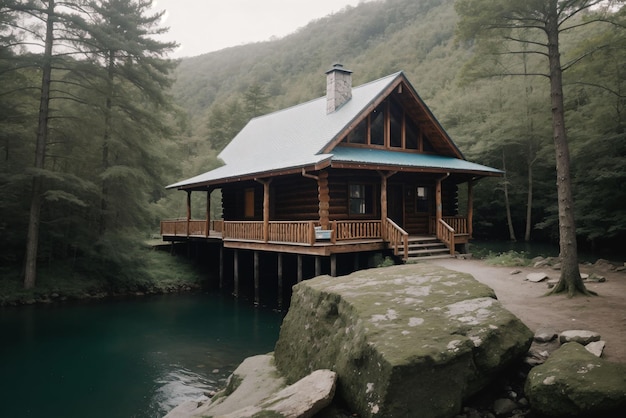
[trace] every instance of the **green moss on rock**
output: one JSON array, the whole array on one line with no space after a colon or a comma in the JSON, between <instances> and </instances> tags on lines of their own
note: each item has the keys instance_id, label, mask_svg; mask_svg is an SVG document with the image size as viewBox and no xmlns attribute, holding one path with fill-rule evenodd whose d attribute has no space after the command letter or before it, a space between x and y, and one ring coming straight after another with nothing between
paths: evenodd
<instances>
[{"instance_id":1,"label":"green moss on rock","mask_svg":"<svg viewBox=\"0 0 626 418\"><path fill-rule=\"evenodd\" d=\"M492 289L476 281L471 275L455 272L431 265L420 264L360 271L340 278L323 276L295 285L290 310L284 321L276 348L276 365L291 383L315 370L325 368L336 371L338 375L337 393L360 415L366 417L394 416L447 417L458 412L464 399L480 390L493 374L526 352L533 334L512 314L501 307Z\"/></svg>"}]
</instances>

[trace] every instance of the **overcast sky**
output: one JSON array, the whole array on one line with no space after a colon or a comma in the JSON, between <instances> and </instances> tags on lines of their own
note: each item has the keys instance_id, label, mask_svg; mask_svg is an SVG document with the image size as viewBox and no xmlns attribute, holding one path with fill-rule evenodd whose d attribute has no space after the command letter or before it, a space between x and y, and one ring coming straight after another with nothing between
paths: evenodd
<instances>
[{"instance_id":1,"label":"overcast sky","mask_svg":"<svg viewBox=\"0 0 626 418\"><path fill-rule=\"evenodd\" d=\"M268 40L273 37L282 37L294 32L311 21L339 11L349 5L356 6L365 0L154 0L153 4L157 10L166 10L164 25L171 29L165 40L174 40L181 46L171 55L175 58L195 56L227 47Z\"/></svg>"}]
</instances>

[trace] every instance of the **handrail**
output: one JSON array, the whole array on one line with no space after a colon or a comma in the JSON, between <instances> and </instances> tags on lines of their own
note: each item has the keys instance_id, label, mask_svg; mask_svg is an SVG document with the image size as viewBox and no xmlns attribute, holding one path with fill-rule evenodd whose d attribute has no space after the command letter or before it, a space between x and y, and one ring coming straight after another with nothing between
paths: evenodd
<instances>
[{"instance_id":1,"label":"handrail","mask_svg":"<svg viewBox=\"0 0 626 418\"><path fill-rule=\"evenodd\" d=\"M454 255L455 249L455 229L446 223L443 219L439 219L437 226L437 238L446 244L450 251L450 255Z\"/></svg>"},{"instance_id":2,"label":"handrail","mask_svg":"<svg viewBox=\"0 0 626 418\"><path fill-rule=\"evenodd\" d=\"M400 253L400 243L402 243L403 249L403 259L406 261L408 258L408 240L409 234L405 231L392 220L390 218L386 218L385 225L385 232L383 236L384 239L389 242L394 251L394 255L398 256Z\"/></svg>"}]
</instances>

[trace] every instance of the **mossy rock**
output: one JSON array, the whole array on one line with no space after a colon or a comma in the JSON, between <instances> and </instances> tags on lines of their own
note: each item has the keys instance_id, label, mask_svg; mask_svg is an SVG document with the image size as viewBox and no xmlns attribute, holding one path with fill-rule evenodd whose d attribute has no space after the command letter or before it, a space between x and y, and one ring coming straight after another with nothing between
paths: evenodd
<instances>
[{"instance_id":1,"label":"mossy rock","mask_svg":"<svg viewBox=\"0 0 626 418\"><path fill-rule=\"evenodd\" d=\"M534 411L550 417L603 416L623 416L623 411L626 411L626 365L619 363L612 363L597 357L586 350L580 343L570 342L565 344L551 354L545 363L532 369L529 374L525 386L525 392Z\"/></svg>"},{"instance_id":2,"label":"mossy rock","mask_svg":"<svg viewBox=\"0 0 626 418\"><path fill-rule=\"evenodd\" d=\"M317 369L331 369L338 373L337 394L361 417L449 417L458 413L464 400L484 387L496 373L526 353L532 339L532 332L496 300L493 290L477 281L470 275L426 264L417 264L366 270L339 278L324 276L302 282L294 287L291 308L283 323L275 351L276 365L289 382L293 382Z\"/></svg>"}]
</instances>

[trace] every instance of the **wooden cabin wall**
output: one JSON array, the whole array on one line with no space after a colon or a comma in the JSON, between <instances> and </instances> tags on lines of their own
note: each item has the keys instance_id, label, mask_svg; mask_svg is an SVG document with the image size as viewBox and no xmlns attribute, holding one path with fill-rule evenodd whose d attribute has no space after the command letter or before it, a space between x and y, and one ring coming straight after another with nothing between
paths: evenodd
<instances>
[{"instance_id":1,"label":"wooden cabin wall","mask_svg":"<svg viewBox=\"0 0 626 418\"><path fill-rule=\"evenodd\" d=\"M357 220L380 219L380 188L381 178L378 173L364 170L351 171L347 170L329 171L328 183L330 191L329 216L330 220ZM372 186L372 191L371 202L373 206L373 213L366 215L349 215L349 184L363 184Z\"/></svg>"},{"instance_id":2,"label":"wooden cabin wall","mask_svg":"<svg viewBox=\"0 0 626 418\"><path fill-rule=\"evenodd\" d=\"M318 188L316 180L299 175L274 179L270 186L271 190L271 218L275 220L291 220L295 221L312 220L319 220Z\"/></svg>"},{"instance_id":3,"label":"wooden cabin wall","mask_svg":"<svg viewBox=\"0 0 626 418\"><path fill-rule=\"evenodd\" d=\"M223 219L226 221L241 221L250 220L258 221L263 220L263 186L256 182L244 182L225 185L222 189L222 201ZM254 189L254 217L245 217L245 197L246 189Z\"/></svg>"}]
</instances>

